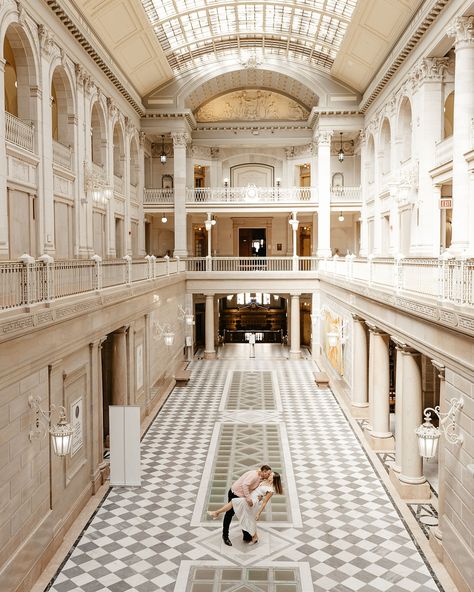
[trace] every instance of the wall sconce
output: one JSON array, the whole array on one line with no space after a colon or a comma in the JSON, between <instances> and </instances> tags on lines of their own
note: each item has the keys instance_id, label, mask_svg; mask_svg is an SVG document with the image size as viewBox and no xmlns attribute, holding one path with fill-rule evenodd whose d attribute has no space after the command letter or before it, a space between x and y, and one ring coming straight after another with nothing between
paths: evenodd
<instances>
[{"instance_id":1,"label":"wall sconce","mask_svg":"<svg viewBox=\"0 0 474 592\"><path fill-rule=\"evenodd\" d=\"M344 220L345 219L343 214L341 210L339 217L338 215L338 218L339 222L343 222Z\"/></svg>"},{"instance_id":2,"label":"wall sconce","mask_svg":"<svg viewBox=\"0 0 474 592\"><path fill-rule=\"evenodd\" d=\"M178 304L178 310L179 312L178 319L182 321L184 320L187 326L191 326L195 324L194 319L194 315L187 310L188 309L185 310L182 306Z\"/></svg>"},{"instance_id":3,"label":"wall sconce","mask_svg":"<svg viewBox=\"0 0 474 592\"><path fill-rule=\"evenodd\" d=\"M229 184L229 180L227 177L223 179L224 187L227 188Z\"/></svg>"},{"instance_id":4,"label":"wall sconce","mask_svg":"<svg viewBox=\"0 0 474 592\"><path fill-rule=\"evenodd\" d=\"M168 220L165 214L163 213L161 220L162 223L165 224L166 224Z\"/></svg>"},{"instance_id":5,"label":"wall sconce","mask_svg":"<svg viewBox=\"0 0 474 592\"><path fill-rule=\"evenodd\" d=\"M438 441L442 432L450 444L460 444L464 441L462 435L456 433L456 415L458 411L463 408L464 402L462 398L457 399L453 398L450 401L450 407L447 413L441 413L439 405L434 408L426 408L424 411L424 423L417 428L415 432L418 438L418 443L420 456L428 459L433 457L437 454ZM433 426L431 422L432 412L439 418L439 428Z\"/></svg>"},{"instance_id":6,"label":"wall sconce","mask_svg":"<svg viewBox=\"0 0 474 592\"><path fill-rule=\"evenodd\" d=\"M58 457L63 457L70 453L72 444L72 439L73 429L67 421L65 409L63 406L58 406L52 405L50 410L45 410L41 408L41 398L38 396L30 396L28 400L30 407L35 411L35 420L34 429L30 431L29 435L30 441L45 435L49 431L53 445L54 452ZM51 425L51 417L56 411L59 415L59 420L57 424Z\"/></svg>"},{"instance_id":7,"label":"wall sconce","mask_svg":"<svg viewBox=\"0 0 474 592\"><path fill-rule=\"evenodd\" d=\"M345 157L345 153L344 153L342 140L343 132L340 132L340 149L338 153L338 158L339 162L343 162Z\"/></svg>"},{"instance_id":8,"label":"wall sconce","mask_svg":"<svg viewBox=\"0 0 474 592\"><path fill-rule=\"evenodd\" d=\"M163 339L165 345L169 347L173 345L175 337L175 333L172 326L167 323L163 325L156 321L153 324L153 335L156 340Z\"/></svg>"}]
</instances>

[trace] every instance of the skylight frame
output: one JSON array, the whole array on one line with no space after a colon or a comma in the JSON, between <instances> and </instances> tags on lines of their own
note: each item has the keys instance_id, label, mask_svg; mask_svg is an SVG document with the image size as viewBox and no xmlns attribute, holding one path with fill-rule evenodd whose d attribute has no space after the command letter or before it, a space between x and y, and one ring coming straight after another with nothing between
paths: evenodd
<instances>
[{"instance_id":1,"label":"skylight frame","mask_svg":"<svg viewBox=\"0 0 474 592\"><path fill-rule=\"evenodd\" d=\"M283 0L262 0L255 2L243 0L141 0L146 13L171 67L177 73L194 67L205 62L218 61L219 57L235 55L242 61L242 47L247 51L253 46L255 56L278 55L288 59L303 60L324 69L329 70L336 56L358 0L302 0L290 2Z\"/></svg>"}]
</instances>

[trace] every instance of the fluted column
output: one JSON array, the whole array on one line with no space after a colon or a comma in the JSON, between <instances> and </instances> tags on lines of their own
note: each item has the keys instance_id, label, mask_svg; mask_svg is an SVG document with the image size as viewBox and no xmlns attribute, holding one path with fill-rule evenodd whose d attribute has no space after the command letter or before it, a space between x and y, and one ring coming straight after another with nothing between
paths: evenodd
<instances>
[{"instance_id":1,"label":"fluted column","mask_svg":"<svg viewBox=\"0 0 474 592\"><path fill-rule=\"evenodd\" d=\"M389 380L389 336L373 325L369 325L370 337L370 348L371 352L370 359L369 407L370 429L366 431L366 436L369 443L373 449L380 450L393 450L393 436L390 429L389 389L390 385Z\"/></svg>"},{"instance_id":2,"label":"fluted column","mask_svg":"<svg viewBox=\"0 0 474 592\"><path fill-rule=\"evenodd\" d=\"M469 193L469 173L464 154L472 148L471 135L471 123L474 116L474 16L467 17L456 17L448 30L448 34L455 38L455 82L453 146L453 188L452 239L451 252L459 254L466 249L474 248L470 236L469 219L469 209L473 207L471 197Z\"/></svg>"},{"instance_id":3,"label":"fluted column","mask_svg":"<svg viewBox=\"0 0 474 592\"><path fill-rule=\"evenodd\" d=\"M419 454L417 438L415 430L422 422L422 387L420 354L406 345L400 344L401 361L402 367L401 373L402 377L402 399L400 439L401 443L400 456L400 472L390 471L390 478L395 485L402 499L430 499L430 490L423 473L423 460Z\"/></svg>"},{"instance_id":4,"label":"fluted column","mask_svg":"<svg viewBox=\"0 0 474 592\"><path fill-rule=\"evenodd\" d=\"M189 134L182 132L172 132L174 155L174 251L173 256L185 257L188 255L187 244L186 191L186 149L189 138Z\"/></svg>"},{"instance_id":5,"label":"fluted column","mask_svg":"<svg viewBox=\"0 0 474 592\"><path fill-rule=\"evenodd\" d=\"M318 187L318 197L319 201L318 210L318 256L323 257L327 257L331 256L330 234L330 191L331 177L330 152L331 138L333 134L332 130L324 131L320 130L317 135L318 153L318 175L317 179Z\"/></svg>"},{"instance_id":6,"label":"fluted column","mask_svg":"<svg viewBox=\"0 0 474 592\"><path fill-rule=\"evenodd\" d=\"M367 417L368 413L368 349L366 327L364 320L356 315L353 315L353 345L352 349L353 355L353 382L352 413L354 417Z\"/></svg>"},{"instance_id":7,"label":"fluted column","mask_svg":"<svg viewBox=\"0 0 474 592\"><path fill-rule=\"evenodd\" d=\"M112 346L112 405L126 405L128 402L128 370L127 347L127 333L128 327L123 326L112 334L113 341Z\"/></svg>"},{"instance_id":8,"label":"fluted column","mask_svg":"<svg viewBox=\"0 0 474 592\"><path fill-rule=\"evenodd\" d=\"M212 359L216 358L215 344L214 301L214 294L206 294L205 313L205 348L204 355L205 359Z\"/></svg>"},{"instance_id":9,"label":"fluted column","mask_svg":"<svg viewBox=\"0 0 474 592\"><path fill-rule=\"evenodd\" d=\"M291 315L290 350L289 355L290 359L297 359L301 357L300 334L300 294L291 294Z\"/></svg>"}]
</instances>

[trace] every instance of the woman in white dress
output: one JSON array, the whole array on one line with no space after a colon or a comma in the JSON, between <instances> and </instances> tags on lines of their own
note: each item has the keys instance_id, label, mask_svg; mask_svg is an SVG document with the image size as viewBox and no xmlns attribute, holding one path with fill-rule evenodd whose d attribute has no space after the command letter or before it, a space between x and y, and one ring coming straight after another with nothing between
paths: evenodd
<instances>
[{"instance_id":1,"label":"woman in white dress","mask_svg":"<svg viewBox=\"0 0 474 592\"><path fill-rule=\"evenodd\" d=\"M246 531L252 535L252 539L248 544L254 544L258 542L257 529L256 523L259 519L268 502L274 493L282 494L283 491L280 474L274 471L266 480L262 481L256 489L252 491L250 496L253 504L251 507L245 498L235 498L217 510L215 511L208 511L208 513L213 519L217 519L219 515L228 511L233 507L241 526L242 530Z\"/></svg>"}]
</instances>

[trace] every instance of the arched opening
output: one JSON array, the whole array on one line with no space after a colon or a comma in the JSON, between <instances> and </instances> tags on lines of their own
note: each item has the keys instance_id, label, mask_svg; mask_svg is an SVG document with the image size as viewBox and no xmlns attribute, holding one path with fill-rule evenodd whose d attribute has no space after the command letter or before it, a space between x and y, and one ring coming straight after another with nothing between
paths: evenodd
<instances>
[{"instance_id":1,"label":"arched opening","mask_svg":"<svg viewBox=\"0 0 474 592\"><path fill-rule=\"evenodd\" d=\"M114 127L113 136L113 173L115 177L122 179L123 177L124 150L123 133L120 124L117 122Z\"/></svg>"},{"instance_id":2,"label":"arched opening","mask_svg":"<svg viewBox=\"0 0 474 592\"><path fill-rule=\"evenodd\" d=\"M411 158L412 150L412 111L410 102L408 98L404 96L400 107L398 125L398 135L400 142L400 161L404 162Z\"/></svg>"},{"instance_id":3,"label":"arched opening","mask_svg":"<svg viewBox=\"0 0 474 592\"><path fill-rule=\"evenodd\" d=\"M130 185L136 188L138 184L139 174L138 148L136 138L132 138L130 145Z\"/></svg>"},{"instance_id":4,"label":"arched opening","mask_svg":"<svg viewBox=\"0 0 474 592\"><path fill-rule=\"evenodd\" d=\"M74 114L74 108L72 92L70 83L66 73L63 67L59 66L54 69L51 84L51 105L52 127L52 138L63 145L72 147L74 143L74 128L71 119Z\"/></svg>"},{"instance_id":5,"label":"arched opening","mask_svg":"<svg viewBox=\"0 0 474 592\"><path fill-rule=\"evenodd\" d=\"M455 94L453 90L447 97L444 104L444 139L453 135L454 123L454 100Z\"/></svg>"},{"instance_id":6,"label":"arched opening","mask_svg":"<svg viewBox=\"0 0 474 592\"><path fill-rule=\"evenodd\" d=\"M370 135L368 140L367 151L367 180L370 185L374 182L375 160L375 153L374 140L372 135Z\"/></svg>"},{"instance_id":7,"label":"arched opening","mask_svg":"<svg viewBox=\"0 0 474 592\"><path fill-rule=\"evenodd\" d=\"M382 152L382 174L385 175L389 173L391 169L391 133L390 124L387 118L383 120L380 137Z\"/></svg>"},{"instance_id":8,"label":"arched opening","mask_svg":"<svg viewBox=\"0 0 474 592\"><path fill-rule=\"evenodd\" d=\"M106 160L106 132L104 114L97 100L92 107L91 118L91 152L92 162L103 168Z\"/></svg>"}]
</instances>

